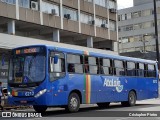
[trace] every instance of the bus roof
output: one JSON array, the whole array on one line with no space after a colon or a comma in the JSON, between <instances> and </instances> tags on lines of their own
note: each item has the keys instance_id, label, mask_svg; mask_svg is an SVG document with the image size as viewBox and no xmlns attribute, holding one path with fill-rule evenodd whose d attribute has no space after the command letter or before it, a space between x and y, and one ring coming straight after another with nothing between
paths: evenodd
<instances>
[{"instance_id":1,"label":"bus roof","mask_svg":"<svg viewBox=\"0 0 160 120\"><path fill-rule=\"evenodd\" d=\"M156 62L157 61L143 59L137 58L135 58L123 56L118 55L118 53L112 51L100 50L102 49L89 48L75 45L63 44L65 43L60 43L52 42L55 44L51 45L42 44L36 45L30 45L33 46L45 46L49 48L54 48L52 49L57 48L59 50L69 52L67 51L72 51L73 53L77 53L77 51L81 52L86 51L88 51L92 57L93 55L96 56L104 56L110 58L122 60L131 61L137 61L143 63L148 63L155 64ZM21 47L17 47L20 48L26 47L28 46L23 46Z\"/></svg>"}]
</instances>

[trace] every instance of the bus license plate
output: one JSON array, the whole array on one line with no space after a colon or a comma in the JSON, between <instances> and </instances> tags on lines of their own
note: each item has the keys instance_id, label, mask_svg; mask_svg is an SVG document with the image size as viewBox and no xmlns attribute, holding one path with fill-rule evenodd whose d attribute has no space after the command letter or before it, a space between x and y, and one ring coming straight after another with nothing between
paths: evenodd
<instances>
[{"instance_id":1,"label":"bus license plate","mask_svg":"<svg viewBox=\"0 0 160 120\"><path fill-rule=\"evenodd\" d=\"M26 101L20 101L20 103L26 104L28 102Z\"/></svg>"}]
</instances>

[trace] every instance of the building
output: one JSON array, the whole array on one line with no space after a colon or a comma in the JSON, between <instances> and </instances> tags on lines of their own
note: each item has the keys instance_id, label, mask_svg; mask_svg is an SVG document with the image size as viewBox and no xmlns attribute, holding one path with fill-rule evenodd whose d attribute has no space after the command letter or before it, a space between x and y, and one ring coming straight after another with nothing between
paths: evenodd
<instances>
[{"instance_id":1,"label":"building","mask_svg":"<svg viewBox=\"0 0 160 120\"><path fill-rule=\"evenodd\" d=\"M154 13L153 0L134 0L134 6L129 8L119 10L118 12L118 16L119 22L118 21L119 29L119 53L122 55L137 57L149 59L156 60L156 55L155 36L154 15ZM160 1L157 0L156 4L157 6L157 21L159 32L159 36L160 34ZM160 41L160 36L159 39Z\"/></svg>"},{"instance_id":2,"label":"building","mask_svg":"<svg viewBox=\"0 0 160 120\"><path fill-rule=\"evenodd\" d=\"M1 41L0 46L0 80L4 82L7 78L8 74L8 62L10 54L9 52L12 48L24 45L28 39L32 38L32 42L27 44L36 44L41 43L41 40L46 40L47 45L47 41L58 42L83 46L103 49L116 51L117 47L117 43L118 37L117 26L116 22L118 17L117 16L117 4L116 0L0 0L0 37ZM20 41L16 42L15 43L15 39L18 40Z\"/></svg>"}]
</instances>

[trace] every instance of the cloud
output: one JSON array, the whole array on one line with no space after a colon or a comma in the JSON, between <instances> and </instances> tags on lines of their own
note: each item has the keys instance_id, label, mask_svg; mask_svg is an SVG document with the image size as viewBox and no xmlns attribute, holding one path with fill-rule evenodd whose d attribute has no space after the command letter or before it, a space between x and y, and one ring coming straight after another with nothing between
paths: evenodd
<instances>
[{"instance_id":1,"label":"cloud","mask_svg":"<svg viewBox=\"0 0 160 120\"><path fill-rule=\"evenodd\" d=\"M117 0L118 5L118 9L124 9L122 8L132 7L133 5L133 0Z\"/></svg>"}]
</instances>

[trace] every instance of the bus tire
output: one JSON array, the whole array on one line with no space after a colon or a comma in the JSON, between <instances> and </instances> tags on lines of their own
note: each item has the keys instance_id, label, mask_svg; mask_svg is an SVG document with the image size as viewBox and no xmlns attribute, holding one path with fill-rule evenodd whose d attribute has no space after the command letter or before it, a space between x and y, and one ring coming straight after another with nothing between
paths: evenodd
<instances>
[{"instance_id":1,"label":"bus tire","mask_svg":"<svg viewBox=\"0 0 160 120\"><path fill-rule=\"evenodd\" d=\"M71 112L77 112L79 110L80 104L80 99L77 93L71 93L69 96L68 101L68 105L65 107L66 111Z\"/></svg>"},{"instance_id":2,"label":"bus tire","mask_svg":"<svg viewBox=\"0 0 160 120\"><path fill-rule=\"evenodd\" d=\"M47 110L47 106L42 106L44 105L40 106L42 105L33 105L34 110L39 113L42 113L46 111Z\"/></svg>"},{"instance_id":3,"label":"bus tire","mask_svg":"<svg viewBox=\"0 0 160 120\"><path fill-rule=\"evenodd\" d=\"M111 102L107 102L103 103L97 103L98 107L101 108L105 108L109 107L110 103Z\"/></svg>"},{"instance_id":4,"label":"bus tire","mask_svg":"<svg viewBox=\"0 0 160 120\"><path fill-rule=\"evenodd\" d=\"M121 102L122 106L126 107L135 106L136 102L136 95L134 91L130 91L128 95L128 101Z\"/></svg>"}]
</instances>

